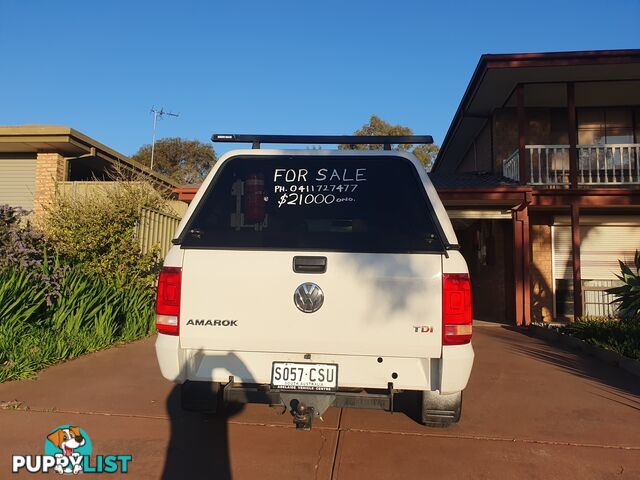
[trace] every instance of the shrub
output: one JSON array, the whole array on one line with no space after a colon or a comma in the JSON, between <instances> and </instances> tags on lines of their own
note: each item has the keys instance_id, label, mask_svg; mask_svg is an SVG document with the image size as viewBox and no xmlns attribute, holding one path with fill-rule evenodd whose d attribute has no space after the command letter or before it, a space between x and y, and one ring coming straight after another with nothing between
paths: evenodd
<instances>
[{"instance_id":1,"label":"shrub","mask_svg":"<svg viewBox=\"0 0 640 480\"><path fill-rule=\"evenodd\" d=\"M640 320L640 252L636 251L634 260L635 272L623 262L619 261L620 264L621 274L616 276L625 284L621 286L609 289L608 288L607 293L614 295L615 299L610 303L618 303L618 309L620 317L627 320Z\"/></svg>"},{"instance_id":2,"label":"shrub","mask_svg":"<svg viewBox=\"0 0 640 480\"><path fill-rule=\"evenodd\" d=\"M10 267L19 265L25 268L29 268L40 265L42 262L44 252L48 249L48 245L43 234L35 229L27 218L27 211L23 209L6 205L0 205L0 269L5 269Z\"/></svg>"},{"instance_id":3,"label":"shrub","mask_svg":"<svg viewBox=\"0 0 640 480\"><path fill-rule=\"evenodd\" d=\"M45 283L39 276L20 267L0 270L0 382L12 379L27 378L43 367L107 347L114 343L133 340L151 334L154 326L153 303L153 292L147 286L116 276L100 276L94 273L86 272L82 266L74 266L66 269L60 283L60 294L48 307L44 297Z\"/></svg>"},{"instance_id":4,"label":"shrub","mask_svg":"<svg viewBox=\"0 0 640 480\"><path fill-rule=\"evenodd\" d=\"M20 208L0 204L0 271L9 269L20 268L31 272L31 281L44 282L44 299L47 305L51 305L53 301L59 294L59 282L66 267L60 263L53 251L53 247L43 233L34 228L28 217L28 212Z\"/></svg>"},{"instance_id":5,"label":"shrub","mask_svg":"<svg viewBox=\"0 0 640 480\"><path fill-rule=\"evenodd\" d=\"M142 254L136 237L136 226L140 216L141 208L146 207L161 210L166 209L163 197L145 182L130 182L120 181L102 185L96 183L90 192L83 195L70 195L59 193L52 205L46 208L46 215L43 222L44 229L56 249L66 262L84 265L87 271L102 275L113 276L124 275L129 281L150 285L154 279L159 267L158 249Z\"/></svg>"},{"instance_id":6,"label":"shrub","mask_svg":"<svg viewBox=\"0 0 640 480\"><path fill-rule=\"evenodd\" d=\"M561 332L566 333L586 341L597 346L614 351L629 358L640 360L640 322L627 322L614 319L598 318L585 318L561 328Z\"/></svg>"},{"instance_id":7,"label":"shrub","mask_svg":"<svg viewBox=\"0 0 640 480\"><path fill-rule=\"evenodd\" d=\"M72 196L58 194L38 224L40 231L33 227L23 210L0 205L0 381L30 377L41 368L122 342L134 340L153 333L154 327L153 303L154 295L152 287L159 264L157 249L142 256L135 234L141 208L146 207L162 211L167 208L162 195L143 182L120 182L109 182L103 187L97 183L89 194Z\"/></svg>"},{"instance_id":8,"label":"shrub","mask_svg":"<svg viewBox=\"0 0 640 480\"><path fill-rule=\"evenodd\" d=\"M21 268L11 268L0 272L0 363L4 360L2 356L7 346L15 341L27 328L40 320L45 309L45 297L42 289L34 274Z\"/></svg>"}]
</instances>

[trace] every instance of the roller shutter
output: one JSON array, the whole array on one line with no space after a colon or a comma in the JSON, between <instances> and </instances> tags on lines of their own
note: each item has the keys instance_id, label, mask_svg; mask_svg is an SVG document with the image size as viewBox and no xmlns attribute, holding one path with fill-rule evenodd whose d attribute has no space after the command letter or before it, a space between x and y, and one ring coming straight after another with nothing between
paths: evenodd
<instances>
[{"instance_id":1,"label":"roller shutter","mask_svg":"<svg viewBox=\"0 0 640 480\"><path fill-rule=\"evenodd\" d=\"M640 225L581 225L580 229L581 239L581 275L584 280L616 280L615 274L619 272L618 259L628 262L632 261L636 250L640 248ZM555 279L572 279L571 238L571 230L570 226L561 225L553 227L554 257Z\"/></svg>"},{"instance_id":2,"label":"roller shutter","mask_svg":"<svg viewBox=\"0 0 640 480\"><path fill-rule=\"evenodd\" d=\"M581 217L581 268L583 303L583 314L595 316L616 316L615 306L610 304L612 297L606 293L606 289L620 284L615 276L619 271L619 259L631 264L636 249L640 249L640 220L632 217L619 217L615 220L611 217ZM571 242L571 226L561 220L553 228L554 273L556 317L562 318L573 315L573 294Z\"/></svg>"},{"instance_id":3,"label":"roller shutter","mask_svg":"<svg viewBox=\"0 0 640 480\"><path fill-rule=\"evenodd\" d=\"M29 210L33 209L35 188L36 168L36 158L0 158L0 205L5 204L24 208Z\"/></svg>"}]
</instances>

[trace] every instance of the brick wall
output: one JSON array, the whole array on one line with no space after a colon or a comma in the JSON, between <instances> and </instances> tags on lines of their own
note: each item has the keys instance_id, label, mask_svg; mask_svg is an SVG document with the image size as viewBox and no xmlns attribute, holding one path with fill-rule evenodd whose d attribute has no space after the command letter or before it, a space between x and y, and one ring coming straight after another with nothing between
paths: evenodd
<instances>
[{"instance_id":1,"label":"brick wall","mask_svg":"<svg viewBox=\"0 0 640 480\"><path fill-rule=\"evenodd\" d=\"M459 172L465 172L492 171L492 149L491 126L489 122L487 123L471 145L457 170Z\"/></svg>"},{"instance_id":2,"label":"brick wall","mask_svg":"<svg viewBox=\"0 0 640 480\"><path fill-rule=\"evenodd\" d=\"M565 108L527 108L525 115L526 119L525 128L525 143L529 145L553 144L568 144L567 112ZM516 109L512 108L503 108L495 111L493 117L493 134L494 168L496 173L502 173L502 162L518 148L518 121Z\"/></svg>"},{"instance_id":3,"label":"brick wall","mask_svg":"<svg viewBox=\"0 0 640 480\"><path fill-rule=\"evenodd\" d=\"M40 216L43 211L43 207L50 203L54 198L56 191L56 182L66 180L66 159L57 153L38 153L36 163L36 173L34 203L34 212L36 216Z\"/></svg>"},{"instance_id":4,"label":"brick wall","mask_svg":"<svg viewBox=\"0 0 640 480\"><path fill-rule=\"evenodd\" d=\"M494 113L493 118L494 125L493 130L494 172L502 174L502 162L518 148L518 141L517 118L515 109L511 108L498 110Z\"/></svg>"},{"instance_id":5,"label":"brick wall","mask_svg":"<svg viewBox=\"0 0 640 480\"><path fill-rule=\"evenodd\" d=\"M531 251L531 268L530 272L531 288L531 311L532 321L553 321L553 282L552 259L551 226L547 225L531 225L530 235Z\"/></svg>"}]
</instances>

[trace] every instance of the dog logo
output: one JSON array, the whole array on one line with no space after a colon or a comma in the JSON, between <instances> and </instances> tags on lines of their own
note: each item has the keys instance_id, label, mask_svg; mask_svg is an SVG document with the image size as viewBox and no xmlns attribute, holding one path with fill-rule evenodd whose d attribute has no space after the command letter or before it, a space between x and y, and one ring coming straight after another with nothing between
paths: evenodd
<instances>
[{"instance_id":1,"label":"dog logo","mask_svg":"<svg viewBox=\"0 0 640 480\"><path fill-rule=\"evenodd\" d=\"M50 431L44 442L44 455L12 455L12 473L21 473L40 474L54 471L60 474L74 475L81 474L127 474L134 457L130 454L121 454L107 453L92 455L93 447L91 440L83 428L68 423L57 427Z\"/></svg>"},{"instance_id":2,"label":"dog logo","mask_svg":"<svg viewBox=\"0 0 640 480\"><path fill-rule=\"evenodd\" d=\"M78 426L66 425L55 428L48 436L45 445L45 453L56 457L61 461L56 462L55 471L61 474L77 474L83 472L83 457L91 455L91 442L86 432Z\"/></svg>"}]
</instances>

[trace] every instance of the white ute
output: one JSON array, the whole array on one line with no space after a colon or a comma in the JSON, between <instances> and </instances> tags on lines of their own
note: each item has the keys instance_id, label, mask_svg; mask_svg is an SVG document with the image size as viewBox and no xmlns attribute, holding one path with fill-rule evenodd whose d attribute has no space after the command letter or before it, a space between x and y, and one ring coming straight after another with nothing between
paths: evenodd
<instances>
[{"instance_id":1,"label":"white ute","mask_svg":"<svg viewBox=\"0 0 640 480\"><path fill-rule=\"evenodd\" d=\"M405 392L419 392L423 425L446 426L460 420L462 397L473 365L471 289L467 266L446 212L421 163L410 153L392 150L251 150L234 150L221 157L200 188L178 228L158 281L156 353L163 377L179 384L184 409L215 412L220 402L282 404L290 413L297 427L307 429L329 406L394 409L394 397ZM298 137L216 135L214 140L284 143L414 143L427 137Z\"/></svg>"}]
</instances>

